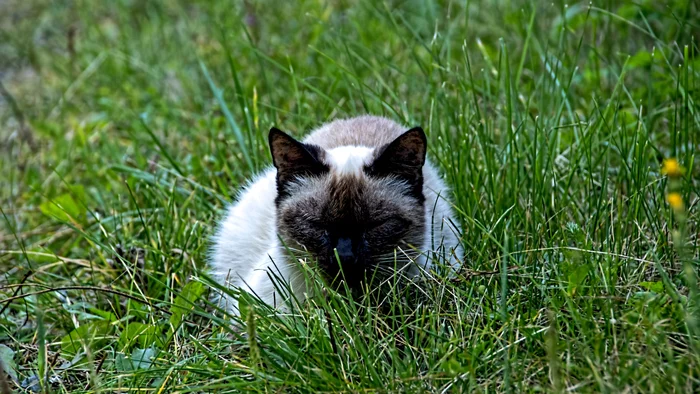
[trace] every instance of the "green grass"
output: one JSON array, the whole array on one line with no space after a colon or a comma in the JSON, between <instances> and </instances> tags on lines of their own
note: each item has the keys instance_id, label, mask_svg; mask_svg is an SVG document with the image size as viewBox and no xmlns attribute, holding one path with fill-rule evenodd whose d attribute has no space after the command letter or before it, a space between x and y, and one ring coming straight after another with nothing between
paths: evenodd
<instances>
[{"instance_id":1,"label":"green grass","mask_svg":"<svg viewBox=\"0 0 700 394\"><path fill-rule=\"evenodd\" d=\"M582 2L505 0L350 2L71 1L9 0L0 3L0 335L0 359L15 375L8 384L18 391L93 392L429 392L579 391L584 392L691 392L700 390L700 300L697 287L700 124L700 5L693 1ZM205 272L208 237L223 209L250 176L271 163L265 138L271 125L300 136L326 120L364 113L382 114L408 125L423 125L431 142L429 153L454 189L453 201L464 231L465 267L456 278L425 282L412 303L395 296L381 311L370 301L356 304L331 291L295 308L294 316L279 316L249 299L247 336L233 330L222 311L209 301L212 290ZM681 191L686 209L674 212L665 201L668 179L660 173L662 158L676 157L687 171L672 187Z\"/></svg>"}]
</instances>

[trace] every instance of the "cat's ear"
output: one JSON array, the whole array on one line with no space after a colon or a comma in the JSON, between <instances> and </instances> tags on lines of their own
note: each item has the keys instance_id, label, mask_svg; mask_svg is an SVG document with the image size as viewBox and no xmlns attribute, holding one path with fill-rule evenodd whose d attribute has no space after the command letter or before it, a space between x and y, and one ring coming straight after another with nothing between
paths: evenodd
<instances>
[{"instance_id":1,"label":"cat's ear","mask_svg":"<svg viewBox=\"0 0 700 394\"><path fill-rule=\"evenodd\" d=\"M377 154L373 162L366 167L367 174L374 176L393 176L405 181L412 186L413 192L422 197L422 168L425 162L427 150L427 140L423 129L419 127L414 127L404 133L388 144L378 149Z\"/></svg>"},{"instance_id":2,"label":"cat's ear","mask_svg":"<svg viewBox=\"0 0 700 394\"><path fill-rule=\"evenodd\" d=\"M277 168L277 176L278 182L286 182L300 176L319 175L328 171L328 166L321 161L324 151L320 148L316 146L302 143L277 128L271 128L269 135L269 144L274 166Z\"/></svg>"}]
</instances>

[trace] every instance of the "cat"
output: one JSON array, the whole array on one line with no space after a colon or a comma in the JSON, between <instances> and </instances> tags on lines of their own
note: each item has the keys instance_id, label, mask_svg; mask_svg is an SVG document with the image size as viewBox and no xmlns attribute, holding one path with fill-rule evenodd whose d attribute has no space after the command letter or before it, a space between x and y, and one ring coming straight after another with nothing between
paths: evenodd
<instances>
[{"instance_id":1,"label":"cat","mask_svg":"<svg viewBox=\"0 0 700 394\"><path fill-rule=\"evenodd\" d=\"M294 251L305 253L328 282L337 285L343 281L351 289L357 288L375 272L399 271L410 277L418 276L422 268L430 269L436 256L456 269L460 265L463 252L459 240L460 230L456 223L448 197L449 190L435 168L426 157L428 140L420 126L408 129L387 118L366 115L352 118L335 120L320 127L300 141L273 127L269 134L269 145L274 165L261 173L241 192L235 204L231 205L215 233L210 256L210 264L214 278L225 287L236 287L253 294L269 305L278 308L285 305L270 276L280 277L288 282L292 294L300 301L308 297L305 278ZM231 314L238 315L237 301L223 297Z\"/></svg>"}]
</instances>

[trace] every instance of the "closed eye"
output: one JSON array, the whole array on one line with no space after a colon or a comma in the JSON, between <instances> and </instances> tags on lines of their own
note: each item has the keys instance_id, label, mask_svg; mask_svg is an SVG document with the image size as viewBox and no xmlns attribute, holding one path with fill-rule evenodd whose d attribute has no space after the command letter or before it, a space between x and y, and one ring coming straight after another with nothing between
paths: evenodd
<instances>
[{"instance_id":1,"label":"closed eye","mask_svg":"<svg viewBox=\"0 0 700 394\"><path fill-rule=\"evenodd\" d=\"M407 220L397 217L390 217L384 220L376 221L371 223L370 228L378 231L387 232L402 232L406 231L409 224Z\"/></svg>"}]
</instances>

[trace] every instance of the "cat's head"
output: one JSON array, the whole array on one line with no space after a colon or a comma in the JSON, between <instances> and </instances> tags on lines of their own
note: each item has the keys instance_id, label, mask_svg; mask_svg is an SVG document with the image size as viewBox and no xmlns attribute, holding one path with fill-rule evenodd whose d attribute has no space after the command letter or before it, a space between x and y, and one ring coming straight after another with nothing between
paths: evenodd
<instances>
[{"instance_id":1,"label":"cat's head","mask_svg":"<svg viewBox=\"0 0 700 394\"><path fill-rule=\"evenodd\" d=\"M353 289L365 279L386 277L396 268L406 268L408 262L415 257L424 240L425 214L423 187L423 168L428 144L422 128L410 129L386 145L376 148L348 146L325 150L318 146L302 143L281 131L273 128L269 136L270 149L277 172L277 196L276 201L278 230L287 247L310 253L328 280L337 284L342 278Z\"/></svg>"}]
</instances>

